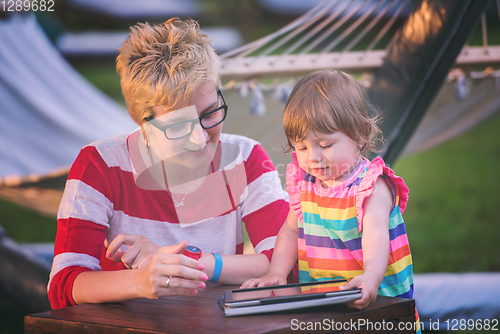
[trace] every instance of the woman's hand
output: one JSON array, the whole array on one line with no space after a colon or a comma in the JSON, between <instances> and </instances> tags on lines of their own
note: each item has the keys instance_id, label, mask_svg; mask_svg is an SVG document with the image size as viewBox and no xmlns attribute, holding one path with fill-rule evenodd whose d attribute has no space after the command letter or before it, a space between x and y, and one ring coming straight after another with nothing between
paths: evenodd
<instances>
[{"instance_id":1,"label":"woman's hand","mask_svg":"<svg viewBox=\"0 0 500 334\"><path fill-rule=\"evenodd\" d=\"M128 269L136 269L145 267L150 261L153 256L161 247L149 239L139 235L136 235L121 233L107 246L107 250L106 257L116 262L122 262ZM119 251L122 245L130 246L126 252Z\"/></svg>"},{"instance_id":2,"label":"woman's hand","mask_svg":"<svg viewBox=\"0 0 500 334\"><path fill-rule=\"evenodd\" d=\"M287 278L280 273L274 272L269 272L268 274L263 276L259 278L250 279L244 282L240 287L240 289L247 288L259 287L272 286L287 284Z\"/></svg>"},{"instance_id":3,"label":"woman's hand","mask_svg":"<svg viewBox=\"0 0 500 334\"><path fill-rule=\"evenodd\" d=\"M181 254L187 245L187 241L183 241L176 245L165 247L161 247L152 257L147 265L137 270L139 277L139 294L147 298L158 298L171 295L196 295L198 290L206 287L204 282L208 280L208 276L202 272L204 268L203 264Z\"/></svg>"},{"instance_id":4,"label":"woman's hand","mask_svg":"<svg viewBox=\"0 0 500 334\"><path fill-rule=\"evenodd\" d=\"M118 302L135 298L151 298L155 299L171 295L196 295L198 289L206 288L204 282L208 280L208 276L202 272L204 265L200 262L181 254L187 246L187 242L183 241L176 245L159 248L157 252L152 255L148 264L139 269L108 271L83 271L75 279L72 292L73 298L77 304L88 303L101 303Z\"/></svg>"},{"instance_id":5,"label":"woman's hand","mask_svg":"<svg viewBox=\"0 0 500 334\"><path fill-rule=\"evenodd\" d=\"M376 300L377 296L378 289L380 284L378 279L374 275L370 275L368 272L363 274L355 277L350 281L339 288L342 290L347 290L357 288L361 289L362 298L348 303L350 307L354 307L360 310L367 308L370 305Z\"/></svg>"}]
</instances>

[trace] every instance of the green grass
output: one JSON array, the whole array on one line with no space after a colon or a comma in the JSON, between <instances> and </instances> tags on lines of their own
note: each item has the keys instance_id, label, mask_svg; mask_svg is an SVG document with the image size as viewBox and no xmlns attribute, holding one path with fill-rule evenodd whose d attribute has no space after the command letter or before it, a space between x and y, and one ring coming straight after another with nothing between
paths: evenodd
<instances>
[{"instance_id":1,"label":"green grass","mask_svg":"<svg viewBox=\"0 0 500 334\"><path fill-rule=\"evenodd\" d=\"M7 201L0 199L0 225L7 233L7 235L18 242L54 242L56 231L56 218L48 216Z\"/></svg>"},{"instance_id":2,"label":"green grass","mask_svg":"<svg viewBox=\"0 0 500 334\"><path fill-rule=\"evenodd\" d=\"M4 200L0 200L0 225L5 231L7 235L18 242L54 242L56 231L56 218L48 216L12 203ZM7 300L0 296L0 334L22 333L24 326L24 317L26 314L10 304Z\"/></svg>"},{"instance_id":3,"label":"green grass","mask_svg":"<svg viewBox=\"0 0 500 334\"><path fill-rule=\"evenodd\" d=\"M0 296L0 334L23 333L24 323L24 316L27 315L20 311L16 308L10 304Z\"/></svg>"},{"instance_id":4,"label":"green grass","mask_svg":"<svg viewBox=\"0 0 500 334\"><path fill-rule=\"evenodd\" d=\"M463 272L500 271L500 260L497 255L500 249L498 242L500 228L497 209L499 200L497 174L500 157L500 142L497 137L500 126L500 117L498 116L466 134L433 149L399 160L394 167L396 173L404 178L410 190L408 207L404 215L413 256L415 273L434 272Z\"/></svg>"},{"instance_id":5,"label":"green grass","mask_svg":"<svg viewBox=\"0 0 500 334\"><path fill-rule=\"evenodd\" d=\"M119 77L115 69L114 60L105 60L94 62L84 62L72 64L75 70L85 77L88 82L107 95L126 108L126 104L123 96L121 90Z\"/></svg>"}]
</instances>

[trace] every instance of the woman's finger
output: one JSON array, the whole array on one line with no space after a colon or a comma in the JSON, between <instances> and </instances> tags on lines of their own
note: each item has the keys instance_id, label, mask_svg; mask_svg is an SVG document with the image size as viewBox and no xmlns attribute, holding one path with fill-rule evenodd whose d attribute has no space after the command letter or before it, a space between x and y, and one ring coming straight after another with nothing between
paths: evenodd
<instances>
[{"instance_id":1,"label":"woman's finger","mask_svg":"<svg viewBox=\"0 0 500 334\"><path fill-rule=\"evenodd\" d=\"M113 255L109 256L107 255L108 258L113 261L117 262L121 262L121 257L126 253L121 251L116 251Z\"/></svg>"},{"instance_id":2,"label":"woman's finger","mask_svg":"<svg viewBox=\"0 0 500 334\"><path fill-rule=\"evenodd\" d=\"M157 292L156 297L162 297L176 295L181 295L192 296L197 294L197 290L205 288L206 284L202 282L195 280L186 279L181 277L175 276L162 276L161 281L164 282L160 284L160 288Z\"/></svg>"},{"instance_id":3,"label":"woman's finger","mask_svg":"<svg viewBox=\"0 0 500 334\"><path fill-rule=\"evenodd\" d=\"M204 268L203 264L202 263L198 261L188 257L181 254L163 253L159 253L155 256L157 256L161 263L167 265L179 265L199 270L203 270Z\"/></svg>"},{"instance_id":4,"label":"woman's finger","mask_svg":"<svg viewBox=\"0 0 500 334\"><path fill-rule=\"evenodd\" d=\"M153 255L151 254L150 254L147 256L138 263L135 267L133 266L134 269L140 269L146 267L149 262L150 262Z\"/></svg>"},{"instance_id":5,"label":"woman's finger","mask_svg":"<svg viewBox=\"0 0 500 334\"><path fill-rule=\"evenodd\" d=\"M187 241L184 240L179 243L179 244L163 247L160 248L159 251L161 253L177 254L181 254L185 249L188 246Z\"/></svg>"},{"instance_id":6,"label":"woman's finger","mask_svg":"<svg viewBox=\"0 0 500 334\"><path fill-rule=\"evenodd\" d=\"M194 290L206 288L206 284L203 282L193 280L185 279L181 277L171 276L173 277L166 277L164 288L177 289Z\"/></svg>"},{"instance_id":7,"label":"woman's finger","mask_svg":"<svg viewBox=\"0 0 500 334\"><path fill-rule=\"evenodd\" d=\"M130 246L133 245L137 238L137 237L138 236L124 233L122 233L113 239L113 241L108 245L107 250L106 257L107 257L115 261L118 261L114 258L118 257L114 254L120 249L122 245L126 245ZM121 259L117 260L120 261Z\"/></svg>"},{"instance_id":8,"label":"woman's finger","mask_svg":"<svg viewBox=\"0 0 500 334\"><path fill-rule=\"evenodd\" d=\"M200 281L204 281L202 282L208 281L208 276L203 272L199 270L188 267L184 265L174 264L167 264L158 269L158 273L162 276L167 277L169 276L183 278L189 280Z\"/></svg>"},{"instance_id":9,"label":"woman's finger","mask_svg":"<svg viewBox=\"0 0 500 334\"><path fill-rule=\"evenodd\" d=\"M140 253L141 249L140 247L136 247L132 246L127 251L122 254L121 258L121 262L128 268L132 268L138 257Z\"/></svg>"}]
</instances>

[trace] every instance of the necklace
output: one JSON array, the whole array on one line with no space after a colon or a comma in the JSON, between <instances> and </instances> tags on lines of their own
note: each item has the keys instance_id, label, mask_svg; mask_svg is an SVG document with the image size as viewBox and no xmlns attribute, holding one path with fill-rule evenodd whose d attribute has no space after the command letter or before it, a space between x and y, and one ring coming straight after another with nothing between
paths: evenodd
<instances>
[{"instance_id":1,"label":"necklace","mask_svg":"<svg viewBox=\"0 0 500 334\"><path fill-rule=\"evenodd\" d=\"M177 202L170 191L168 189L168 184L167 179L164 162L165 161L161 160L163 175L165 185L165 189L171 198L176 208L185 205L184 201L194 181L194 177L191 181L186 192L183 197L181 201L182 202ZM151 164L152 169L154 165L154 160L150 149L147 146L147 152L150 158ZM153 169L154 173L157 177L159 177L158 173Z\"/></svg>"},{"instance_id":2,"label":"necklace","mask_svg":"<svg viewBox=\"0 0 500 334\"><path fill-rule=\"evenodd\" d=\"M167 192L170 196L171 197L175 207L183 206L185 205L184 201L194 181L194 177L191 181L186 192L183 197L181 201L182 202L177 202L170 191L168 189L166 174L164 163L163 159L161 162L162 166L163 174L163 178L164 176L166 190Z\"/></svg>"},{"instance_id":3,"label":"necklace","mask_svg":"<svg viewBox=\"0 0 500 334\"><path fill-rule=\"evenodd\" d=\"M170 191L167 190L168 195L169 194L173 201L175 207L184 206L184 199L185 199L194 180L194 178L190 183L188 188L181 201L182 202L177 202L173 196Z\"/></svg>"}]
</instances>

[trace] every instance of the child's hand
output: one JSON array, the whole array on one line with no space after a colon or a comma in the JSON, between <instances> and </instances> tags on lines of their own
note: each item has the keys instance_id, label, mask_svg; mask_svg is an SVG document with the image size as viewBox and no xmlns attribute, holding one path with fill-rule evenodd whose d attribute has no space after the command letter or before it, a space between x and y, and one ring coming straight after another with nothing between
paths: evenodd
<instances>
[{"instance_id":1,"label":"child's hand","mask_svg":"<svg viewBox=\"0 0 500 334\"><path fill-rule=\"evenodd\" d=\"M366 308L373 303L376 299L379 286L378 280L374 276L367 273L354 277L351 281L339 287L342 290L347 290L356 288L360 288L362 293L362 298L348 303L350 307L354 307L361 310Z\"/></svg>"},{"instance_id":2,"label":"child's hand","mask_svg":"<svg viewBox=\"0 0 500 334\"><path fill-rule=\"evenodd\" d=\"M287 283L287 281L286 277L279 273L271 272L259 278L250 279L244 282L240 287L240 289L245 288L262 287L269 286L282 285Z\"/></svg>"},{"instance_id":3,"label":"child's hand","mask_svg":"<svg viewBox=\"0 0 500 334\"><path fill-rule=\"evenodd\" d=\"M161 247L147 238L139 235L134 235L122 233L117 236L109 245L107 249L106 257L114 261L123 263L128 269L136 269L145 267L150 261L152 257ZM126 252L119 251L122 245L126 245L130 247Z\"/></svg>"}]
</instances>

